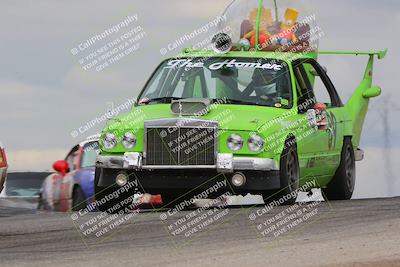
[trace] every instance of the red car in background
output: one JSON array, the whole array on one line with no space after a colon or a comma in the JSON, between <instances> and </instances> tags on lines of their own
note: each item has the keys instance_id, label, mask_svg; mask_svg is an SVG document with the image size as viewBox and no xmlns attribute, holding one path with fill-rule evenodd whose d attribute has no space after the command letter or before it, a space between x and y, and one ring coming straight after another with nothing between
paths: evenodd
<instances>
[{"instance_id":1,"label":"red car in background","mask_svg":"<svg viewBox=\"0 0 400 267\"><path fill-rule=\"evenodd\" d=\"M3 144L0 141L0 194L3 189L5 180L6 178L8 165L7 162L5 151Z\"/></svg>"},{"instance_id":2,"label":"red car in background","mask_svg":"<svg viewBox=\"0 0 400 267\"><path fill-rule=\"evenodd\" d=\"M74 147L70 151L64 160L56 161L53 166L56 172L46 177L40 190L38 208L41 210L64 212L71 211L78 211L85 208L94 201L94 187L95 163L99 148L98 140L99 136L95 135L88 138ZM161 196L151 196L147 194L143 196L138 196L135 200L141 203L140 208L148 206L152 206L161 205Z\"/></svg>"}]
</instances>

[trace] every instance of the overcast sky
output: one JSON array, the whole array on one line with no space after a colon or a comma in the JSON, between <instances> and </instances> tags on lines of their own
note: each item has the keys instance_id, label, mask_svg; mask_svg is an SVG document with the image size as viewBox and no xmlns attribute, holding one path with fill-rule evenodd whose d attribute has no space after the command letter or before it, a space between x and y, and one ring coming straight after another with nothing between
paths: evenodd
<instances>
[{"instance_id":1,"label":"overcast sky","mask_svg":"<svg viewBox=\"0 0 400 267\"><path fill-rule=\"evenodd\" d=\"M163 56L159 51L178 38L204 25L222 13L231 0L196 0L98 1L23 1L1 0L0 8L0 138L8 150L11 169L39 169L50 168L53 161L64 156L69 148L87 136L96 133L104 125L100 124L74 138L70 134L88 122L104 114L112 103L117 106L136 96L154 69L162 59L176 54L185 46L190 46L190 41ZM397 100L400 95L397 84L400 54L399 50L400 2L395 0L329 0L305 0L306 5L317 15L318 24L325 34L320 43L320 50L378 50L389 47L389 54L385 60L376 62L374 83L383 87L383 97L390 96L391 107L400 106ZM112 34L92 47L75 56L70 51L79 44L121 22L128 16L139 16L126 29L140 26L146 35L139 42L141 48L101 71L83 70L79 62L82 56L121 35L123 31ZM323 56L320 61L325 65L342 98L347 99L360 81L367 58L348 56ZM363 135L362 144L366 151L371 151L374 155L368 163L359 163L359 170L367 176L370 170L382 169L383 128L379 113L384 98L373 100L371 111L368 116ZM394 110L390 112L392 155L393 164L398 163L400 142L395 138L399 136L398 118L400 111ZM395 166L391 172L398 173L399 167ZM206 34L197 39L207 38Z\"/></svg>"}]
</instances>

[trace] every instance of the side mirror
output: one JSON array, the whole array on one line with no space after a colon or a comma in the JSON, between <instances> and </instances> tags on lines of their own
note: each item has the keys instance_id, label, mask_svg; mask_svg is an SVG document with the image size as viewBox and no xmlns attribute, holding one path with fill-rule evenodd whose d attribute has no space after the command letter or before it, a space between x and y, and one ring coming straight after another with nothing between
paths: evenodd
<instances>
[{"instance_id":1,"label":"side mirror","mask_svg":"<svg viewBox=\"0 0 400 267\"><path fill-rule=\"evenodd\" d=\"M327 115L326 111L327 107L324 103L316 103L313 108L307 111L307 116L310 128L314 128L317 130L327 130L328 125L327 120Z\"/></svg>"},{"instance_id":2,"label":"side mirror","mask_svg":"<svg viewBox=\"0 0 400 267\"><path fill-rule=\"evenodd\" d=\"M367 99L376 97L380 95L381 95L381 88L377 86L369 88L367 90L366 89L362 95L363 97Z\"/></svg>"},{"instance_id":3,"label":"side mirror","mask_svg":"<svg viewBox=\"0 0 400 267\"><path fill-rule=\"evenodd\" d=\"M59 160L61 161L56 161L53 165L53 169L57 172L61 173L63 175L61 176L65 176L68 173L69 169L69 165L67 161L65 160Z\"/></svg>"}]
</instances>

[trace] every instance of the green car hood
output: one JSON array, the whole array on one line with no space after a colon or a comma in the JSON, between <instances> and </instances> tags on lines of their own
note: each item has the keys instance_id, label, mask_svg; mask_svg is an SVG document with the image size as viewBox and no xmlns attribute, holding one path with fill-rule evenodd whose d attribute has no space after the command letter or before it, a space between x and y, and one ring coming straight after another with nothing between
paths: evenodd
<instances>
[{"instance_id":1,"label":"green car hood","mask_svg":"<svg viewBox=\"0 0 400 267\"><path fill-rule=\"evenodd\" d=\"M261 106L243 105L218 105L207 114L198 117L192 116L182 116L182 118L189 118L209 120L214 120L219 122L219 128L223 130L246 131L255 131L260 127L269 121L279 117L288 112L288 110L284 109ZM159 104L155 105L139 106L133 108L130 112L121 115L110 121L104 131L117 129L121 131L134 128L138 129L144 127L144 121L162 119L175 118L179 118L179 115L173 114L170 108L170 104ZM134 120L134 124L130 123Z\"/></svg>"}]
</instances>

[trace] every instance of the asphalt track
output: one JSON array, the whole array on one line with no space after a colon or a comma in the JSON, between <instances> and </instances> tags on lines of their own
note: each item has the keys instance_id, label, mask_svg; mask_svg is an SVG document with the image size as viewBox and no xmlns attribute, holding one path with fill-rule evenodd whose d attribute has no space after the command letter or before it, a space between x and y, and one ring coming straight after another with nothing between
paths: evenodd
<instances>
[{"instance_id":1,"label":"asphalt track","mask_svg":"<svg viewBox=\"0 0 400 267\"><path fill-rule=\"evenodd\" d=\"M275 236L276 232L263 236L260 225L264 222L270 226L271 218L281 218L282 213L289 219L288 207L278 207L262 215L264 206L213 208L202 210L185 210L170 216L164 211L144 211L138 214L134 214L120 225L114 224L111 231L99 237L94 236L84 236L80 228L85 230L95 224L86 223L95 218L100 218L104 222L108 215L93 213L80 216L77 220L74 214L42 213L20 208L0 208L0 266L175 266L400 266L400 198L386 199L358 200L323 203L313 203L297 208L304 209L311 207L314 215L282 234ZM189 235L194 227L189 227L181 234L173 234L172 230L187 223L184 219L198 213L212 215L215 220L198 231Z\"/></svg>"}]
</instances>

